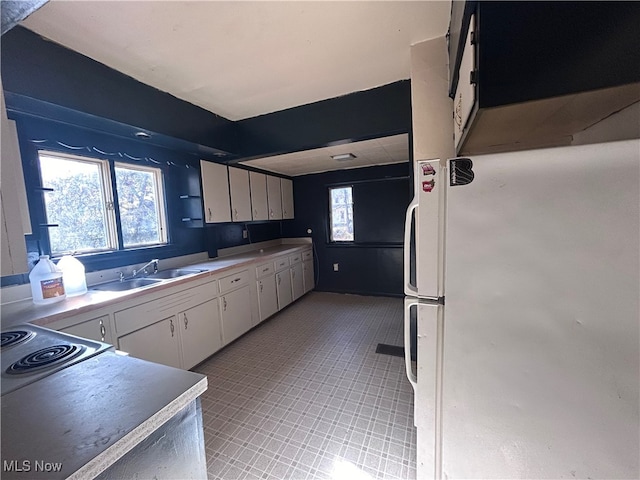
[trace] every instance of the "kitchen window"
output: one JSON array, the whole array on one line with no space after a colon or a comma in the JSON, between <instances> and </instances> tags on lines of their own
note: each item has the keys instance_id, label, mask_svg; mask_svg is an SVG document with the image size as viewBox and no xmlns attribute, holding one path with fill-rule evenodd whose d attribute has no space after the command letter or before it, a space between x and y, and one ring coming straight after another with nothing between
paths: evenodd
<instances>
[{"instance_id":1,"label":"kitchen window","mask_svg":"<svg viewBox=\"0 0 640 480\"><path fill-rule=\"evenodd\" d=\"M333 242L354 242L353 203L353 190L352 186L342 186L340 187L333 187L329 188L330 205L330 240Z\"/></svg>"},{"instance_id":2,"label":"kitchen window","mask_svg":"<svg viewBox=\"0 0 640 480\"><path fill-rule=\"evenodd\" d=\"M162 185L162 171L157 168L125 165L116 163L115 167L116 185L122 232L123 244L125 248L162 244L166 243L166 224L164 208Z\"/></svg>"},{"instance_id":3,"label":"kitchen window","mask_svg":"<svg viewBox=\"0 0 640 480\"><path fill-rule=\"evenodd\" d=\"M165 215L162 171L158 168L114 163L113 178L109 161L99 159L41 151L39 155L39 161L51 254L60 255L67 253L95 253L128 248L167 244L166 215Z\"/></svg>"}]
</instances>

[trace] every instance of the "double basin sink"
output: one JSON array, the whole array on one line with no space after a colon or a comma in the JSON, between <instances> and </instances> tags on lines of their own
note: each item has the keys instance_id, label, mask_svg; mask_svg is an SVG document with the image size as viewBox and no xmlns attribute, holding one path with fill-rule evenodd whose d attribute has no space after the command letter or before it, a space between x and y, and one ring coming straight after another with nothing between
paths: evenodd
<instances>
[{"instance_id":1,"label":"double basin sink","mask_svg":"<svg viewBox=\"0 0 640 480\"><path fill-rule=\"evenodd\" d=\"M176 269L170 269L158 272L144 277L127 279L122 281L114 281L98 285L91 287L92 290L105 291L125 291L159 284L164 281L207 271L208 270L194 269L187 269L180 268Z\"/></svg>"}]
</instances>

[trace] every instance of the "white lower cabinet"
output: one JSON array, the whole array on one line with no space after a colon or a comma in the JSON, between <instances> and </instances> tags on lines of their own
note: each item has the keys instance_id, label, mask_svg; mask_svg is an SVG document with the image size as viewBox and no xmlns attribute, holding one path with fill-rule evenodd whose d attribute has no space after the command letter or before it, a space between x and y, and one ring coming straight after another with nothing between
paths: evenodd
<instances>
[{"instance_id":1,"label":"white lower cabinet","mask_svg":"<svg viewBox=\"0 0 640 480\"><path fill-rule=\"evenodd\" d=\"M303 266L301 262L293 264L290 270L291 275L292 293L292 300L295 301L299 298L305 293L304 289Z\"/></svg>"},{"instance_id":2,"label":"white lower cabinet","mask_svg":"<svg viewBox=\"0 0 640 480\"><path fill-rule=\"evenodd\" d=\"M272 274L263 278L262 278L257 281L259 306L259 315L260 321L263 321L278 311L278 302L276 286L276 276Z\"/></svg>"},{"instance_id":3,"label":"white lower cabinet","mask_svg":"<svg viewBox=\"0 0 640 480\"><path fill-rule=\"evenodd\" d=\"M276 273L276 282L278 305L278 309L281 310L288 305L293 302L292 291L291 278L289 269Z\"/></svg>"},{"instance_id":4,"label":"white lower cabinet","mask_svg":"<svg viewBox=\"0 0 640 480\"><path fill-rule=\"evenodd\" d=\"M178 318L182 349L182 368L189 369L203 361L222 347L222 335L218 303L218 299L216 298L179 313Z\"/></svg>"},{"instance_id":5,"label":"white lower cabinet","mask_svg":"<svg viewBox=\"0 0 640 480\"><path fill-rule=\"evenodd\" d=\"M90 320L65 328L60 329L60 331L92 340L113 344L113 339L110 326L109 316L107 315Z\"/></svg>"},{"instance_id":6,"label":"white lower cabinet","mask_svg":"<svg viewBox=\"0 0 640 480\"><path fill-rule=\"evenodd\" d=\"M152 324L134 332L119 338L119 348L124 351L128 352L131 356L158 363L179 368L181 367L180 356L179 341L176 316L174 315Z\"/></svg>"},{"instance_id":7,"label":"white lower cabinet","mask_svg":"<svg viewBox=\"0 0 640 480\"><path fill-rule=\"evenodd\" d=\"M191 368L218 350L221 346L220 332L221 328L218 307L218 282L213 281L169 294L159 292L148 296L145 302L114 312L114 325L118 339L118 348L135 357L171 366L187 369Z\"/></svg>"},{"instance_id":8,"label":"white lower cabinet","mask_svg":"<svg viewBox=\"0 0 640 480\"><path fill-rule=\"evenodd\" d=\"M250 296L249 286L246 285L238 289L225 294L220 297L220 303L222 326L222 333L223 343L227 344L234 340L246 332L252 327L251 318L251 305L249 300Z\"/></svg>"},{"instance_id":9,"label":"white lower cabinet","mask_svg":"<svg viewBox=\"0 0 640 480\"><path fill-rule=\"evenodd\" d=\"M310 248L302 253L303 267L303 283L304 293L311 291L315 286L315 280L313 258L313 252Z\"/></svg>"}]
</instances>

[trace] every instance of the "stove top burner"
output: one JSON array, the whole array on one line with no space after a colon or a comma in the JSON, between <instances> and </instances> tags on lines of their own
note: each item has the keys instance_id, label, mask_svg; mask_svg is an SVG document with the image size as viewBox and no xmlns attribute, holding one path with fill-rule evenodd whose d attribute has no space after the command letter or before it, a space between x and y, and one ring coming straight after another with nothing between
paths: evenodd
<instances>
[{"instance_id":1,"label":"stove top burner","mask_svg":"<svg viewBox=\"0 0 640 480\"><path fill-rule=\"evenodd\" d=\"M23 330L16 330L12 331L6 331L1 333L0 348L8 347L22 343L28 340L33 337L34 333Z\"/></svg>"},{"instance_id":2,"label":"stove top burner","mask_svg":"<svg viewBox=\"0 0 640 480\"><path fill-rule=\"evenodd\" d=\"M86 347L73 344L60 344L41 349L23 357L9 366L5 373L13 375L26 374L46 368L76 357L84 351Z\"/></svg>"}]
</instances>

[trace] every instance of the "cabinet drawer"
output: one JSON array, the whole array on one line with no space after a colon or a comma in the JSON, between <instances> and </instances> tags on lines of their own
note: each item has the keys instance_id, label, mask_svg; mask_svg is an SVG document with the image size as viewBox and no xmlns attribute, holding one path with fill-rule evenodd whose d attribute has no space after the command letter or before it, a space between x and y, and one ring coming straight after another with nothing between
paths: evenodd
<instances>
[{"instance_id":1,"label":"cabinet drawer","mask_svg":"<svg viewBox=\"0 0 640 480\"><path fill-rule=\"evenodd\" d=\"M214 296L217 296L217 282L213 281L193 288L172 294L128 308L115 312L114 316L115 324L115 329L119 337L149 325L160 319L167 318L172 315L177 311L185 310L201 303Z\"/></svg>"},{"instance_id":2,"label":"cabinet drawer","mask_svg":"<svg viewBox=\"0 0 640 480\"><path fill-rule=\"evenodd\" d=\"M256 269L256 274L257 278L260 278L274 273L274 264L273 262L269 262L264 264L257 266Z\"/></svg>"},{"instance_id":3,"label":"cabinet drawer","mask_svg":"<svg viewBox=\"0 0 640 480\"><path fill-rule=\"evenodd\" d=\"M302 257L303 261L307 261L312 260L313 256L313 254L311 250L307 250L302 253Z\"/></svg>"},{"instance_id":4,"label":"cabinet drawer","mask_svg":"<svg viewBox=\"0 0 640 480\"><path fill-rule=\"evenodd\" d=\"M290 264L293 265L301 261L302 260L302 256L301 253L297 253L290 256L289 257Z\"/></svg>"},{"instance_id":5,"label":"cabinet drawer","mask_svg":"<svg viewBox=\"0 0 640 480\"><path fill-rule=\"evenodd\" d=\"M223 294L241 286L245 285L249 283L249 270L242 270L244 271L237 272L231 275L224 277L219 280L220 292Z\"/></svg>"},{"instance_id":6,"label":"cabinet drawer","mask_svg":"<svg viewBox=\"0 0 640 480\"><path fill-rule=\"evenodd\" d=\"M276 272L281 270L289 266L289 258L287 257L283 257L275 260L275 268Z\"/></svg>"}]
</instances>

